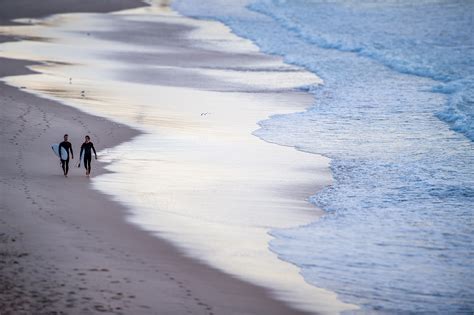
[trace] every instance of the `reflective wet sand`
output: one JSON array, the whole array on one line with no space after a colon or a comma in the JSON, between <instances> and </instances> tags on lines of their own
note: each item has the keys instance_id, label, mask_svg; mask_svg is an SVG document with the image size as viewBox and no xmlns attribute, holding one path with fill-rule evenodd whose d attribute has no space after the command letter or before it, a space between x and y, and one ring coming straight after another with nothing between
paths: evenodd
<instances>
[{"instance_id":1,"label":"reflective wet sand","mask_svg":"<svg viewBox=\"0 0 474 315\"><path fill-rule=\"evenodd\" d=\"M302 309L332 314L353 307L337 300L335 294L306 284L295 267L278 259L268 248L270 229L298 226L316 220L321 212L305 200L330 181L328 160L323 157L264 142L251 134L258 128L258 122L272 115L300 111L311 104L311 96L293 89L320 80L300 69L283 64L279 59L260 54L250 43L233 35L221 24L184 18L166 9L149 8L126 11L116 14L69 14L54 16L43 21L32 21L33 25L2 28L0 33L29 37L25 40L1 45L0 56L39 61L44 64L32 66L39 74L5 78L7 83L44 97L53 98L90 113L133 126L144 133L132 141L100 153L100 159L107 162L110 173L93 178L93 187L130 207L129 220L178 246L185 253L239 278L267 287L278 297ZM107 134L94 134L94 130L84 130L93 137L107 137Z\"/></svg>"}]
</instances>

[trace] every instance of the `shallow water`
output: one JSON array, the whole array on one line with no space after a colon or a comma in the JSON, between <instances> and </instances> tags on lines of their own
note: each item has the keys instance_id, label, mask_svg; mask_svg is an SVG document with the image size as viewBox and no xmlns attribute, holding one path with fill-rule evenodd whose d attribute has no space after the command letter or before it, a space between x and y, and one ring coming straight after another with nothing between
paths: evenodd
<instances>
[{"instance_id":1,"label":"shallow water","mask_svg":"<svg viewBox=\"0 0 474 315\"><path fill-rule=\"evenodd\" d=\"M450 2L437 1L407 2L403 1L373 2L335 1L240 1L231 6L213 0L206 6L198 5L198 1L185 0L175 2L175 8L186 15L222 21L231 27L234 32L255 42L263 51L283 56L286 62L304 67L324 79L324 86L309 86L305 89L316 95L313 106L305 112L275 116L260 123L261 127L255 134L268 141L329 156L335 183L312 197L312 201L327 212L322 219L297 228L272 230L271 248L280 257L298 266L307 282L336 291L344 301L362 305L362 312L418 313L471 313L474 309L474 221L474 170L472 77L474 68L473 17L473 3L468 1Z\"/></svg>"},{"instance_id":2,"label":"shallow water","mask_svg":"<svg viewBox=\"0 0 474 315\"><path fill-rule=\"evenodd\" d=\"M233 35L221 23L190 20L166 11L150 9L137 9L110 15L98 14L74 14L58 15L31 25L1 29L5 33L30 36L30 40L0 45L2 56L47 62L31 67L40 74L3 78L8 84L25 87L26 91L57 100L84 111L129 125L142 131L143 135L116 147L100 152L100 161L111 162L106 168L113 172L92 178L93 187L131 208L129 220L178 246L184 253L237 277L269 288L274 295L301 309L326 313L336 313L356 306L338 302L335 293L309 285L301 276L297 267L281 260L267 247L272 237L267 233L274 228L287 228L309 223L317 219L322 213L307 201L307 197L331 181L327 158L264 142L252 134L258 122L274 114L286 114L304 109L311 104L312 96L294 88L322 83L318 77L298 67L286 65L280 59L263 55L249 42ZM87 129L93 140L108 137Z\"/></svg>"}]
</instances>

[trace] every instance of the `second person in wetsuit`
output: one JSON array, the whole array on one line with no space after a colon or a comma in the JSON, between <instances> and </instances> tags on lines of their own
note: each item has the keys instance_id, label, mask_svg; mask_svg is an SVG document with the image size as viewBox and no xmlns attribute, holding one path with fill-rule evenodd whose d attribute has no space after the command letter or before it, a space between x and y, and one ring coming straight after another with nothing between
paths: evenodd
<instances>
[{"instance_id":1,"label":"second person in wetsuit","mask_svg":"<svg viewBox=\"0 0 474 315\"><path fill-rule=\"evenodd\" d=\"M83 152L84 152L83 159L84 166L86 169L86 176L89 176L91 171L92 150L93 150L95 157L96 160L97 156L96 151L92 142L90 142L90 138L87 134L85 137L85 141L81 146L80 155L81 157Z\"/></svg>"}]
</instances>

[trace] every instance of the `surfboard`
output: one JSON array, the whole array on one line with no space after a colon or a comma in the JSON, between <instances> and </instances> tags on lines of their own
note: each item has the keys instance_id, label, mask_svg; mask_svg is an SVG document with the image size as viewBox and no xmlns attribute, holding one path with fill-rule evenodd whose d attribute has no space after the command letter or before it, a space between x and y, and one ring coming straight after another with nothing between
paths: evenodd
<instances>
[{"instance_id":1,"label":"surfboard","mask_svg":"<svg viewBox=\"0 0 474 315\"><path fill-rule=\"evenodd\" d=\"M81 163L85 162L84 161L84 158L85 150L83 150L80 155L80 158L78 163L78 167L80 167Z\"/></svg>"},{"instance_id":2,"label":"surfboard","mask_svg":"<svg viewBox=\"0 0 474 315\"><path fill-rule=\"evenodd\" d=\"M81 163L84 163L84 160L85 150L82 150L82 154L81 152L80 157L78 164L78 167L80 167Z\"/></svg>"},{"instance_id":3,"label":"surfboard","mask_svg":"<svg viewBox=\"0 0 474 315\"><path fill-rule=\"evenodd\" d=\"M65 148L63 147L61 147L61 155L60 157L59 151L59 144L53 144L51 147L56 156L57 156L64 160L66 160L68 158L68 154Z\"/></svg>"},{"instance_id":4,"label":"surfboard","mask_svg":"<svg viewBox=\"0 0 474 315\"><path fill-rule=\"evenodd\" d=\"M85 150L82 150L81 156L80 154L79 164L84 162L84 160ZM93 156L94 156L92 151L91 154Z\"/></svg>"},{"instance_id":5,"label":"surfboard","mask_svg":"<svg viewBox=\"0 0 474 315\"><path fill-rule=\"evenodd\" d=\"M84 149L80 155L80 158L78 162L77 167L80 167L82 162L83 163L84 163L84 159L85 151Z\"/></svg>"}]
</instances>

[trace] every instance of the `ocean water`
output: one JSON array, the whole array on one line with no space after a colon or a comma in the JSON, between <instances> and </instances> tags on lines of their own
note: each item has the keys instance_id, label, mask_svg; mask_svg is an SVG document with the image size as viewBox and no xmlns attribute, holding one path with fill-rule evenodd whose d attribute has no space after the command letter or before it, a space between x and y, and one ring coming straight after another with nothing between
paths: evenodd
<instances>
[{"instance_id":1,"label":"ocean water","mask_svg":"<svg viewBox=\"0 0 474 315\"><path fill-rule=\"evenodd\" d=\"M297 266L282 260L268 246L271 239L270 229L300 226L314 221L323 213L304 198L331 182L328 158L265 142L252 134L259 122L275 114L283 115L303 110L312 104L312 95L297 88L303 86L315 86L321 83L320 78L302 68L283 63L281 58L262 54L252 42L232 34L229 28L218 22L197 20L184 17L152 1L152 6L108 14L78 13L54 15L40 20L24 20L25 25L0 27L0 33L25 39L0 45L0 56L38 62L31 68L35 74L2 78L3 82L39 96L55 100L78 109L140 130L142 134L115 147L102 150L102 141L111 134L83 128L91 135L108 172L91 178L91 186L128 207L126 220L173 244L183 253L235 277L266 288L272 296L296 308L320 314L335 314L358 306L339 301L335 292L308 284L301 275ZM76 180L84 174L79 170L71 170L70 180ZM83 136L69 132L72 144Z\"/></svg>"},{"instance_id":2,"label":"ocean water","mask_svg":"<svg viewBox=\"0 0 474 315\"><path fill-rule=\"evenodd\" d=\"M260 128L254 134L269 142L295 147L302 151L322 154L330 158L334 183L309 198L326 212L322 218L310 224L293 228L272 229L270 247L280 258L297 266L308 283L337 292L342 301L361 305L361 312L390 313L471 314L474 310L474 117L474 1L321 1L313 0L273 1L214 1L178 0L173 5L180 13L197 18L218 20L229 26L237 35L250 39L265 52L282 56L287 63L304 67L325 80L322 86L303 85L300 89L314 94L314 104L303 112L279 115L260 122Z\"/></svg>"}]
</instances>

